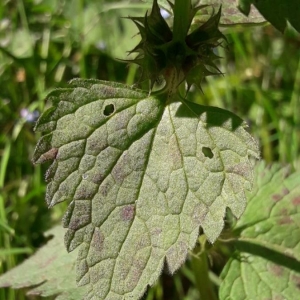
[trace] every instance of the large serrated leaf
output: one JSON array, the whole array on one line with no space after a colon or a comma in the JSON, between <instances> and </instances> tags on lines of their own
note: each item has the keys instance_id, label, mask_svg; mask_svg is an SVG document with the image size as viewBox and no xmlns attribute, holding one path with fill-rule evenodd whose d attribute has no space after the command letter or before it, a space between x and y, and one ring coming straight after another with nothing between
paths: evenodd
<instances>
[{"instance_id":1,"label":"large serrated leaf","mask_svg":"<svg viewBox=\"0 0 300 300\"><path fill-rule=\"evenodd\" d=\"M51 240L31 257L21 264L0 277L0 287L24 288L29 287L31 288L27 294L30 295L39 295L44 297L51 296L57 296L55 300L77 300L82 299L87 292L87 287L77 287L75 279L76 251L70 254L65 249L63 242L63 238L65 231L61 226L57 226L45 233L45 236L54 236Z\"/></svg>"},{"instance_id":2,"label":"large serrated leaf","mask_svg":"<svg viewBox=\"0 0 300 300\"><path fill-rule=\"evenodd\" d=\"M50 159L54 160L46 175L48 183L46 199L49 207L65 200L71 201L64 219L64 226L69 228L65 237L66 248L71 251L80 245L77 269L77 280L80 285L88 285L90 289L86 299L139 299L149 285L154 285L165 264L171 273L175 272L185 260L189 249L194 248L201 226L210 242L215 242L223 227L225 210L228 206L236 217L240 217L246 205L244 189L252 187L252 167L248 156L258 156L258 146L246 130L242 120L230 112L216 108L200 106L183 100L170 102L166 96L149 96L142 91L131 89L121 84L92 80L73 80L70 88L55 90L49 97L53 106L41 116L35 128L46 133L39 142L32 160L37 163Z\"/></svg>"},{"instance_id":3,"label":"large serrated leaf","mask_svg":"<svg viewBox=\"0 0 300 300\"><path fill-rule=\"evenodd\" d=\"M249 201L246 210L241 219L237 222L235 230L240 236L236 244L239 253L232 257L222 272L223 282L220 289L220 299L242 300L247 299L278 299L293 300L298 298L300 285L300 226L299 222L300 214L300 171L288 176L288 168L282 168L277 163L269 167L263 162L256 167L255 177L256 181L254 190L249 196Z\"/></svg>"},{"instance_id":4,"label":"large serrated leaf","mask_svg":"<svg viewBox=\"0 0 300 300\"><path fill-rule=\"evenodd\" d=\"M284 32L287 26L287 21L300 33L300 5L299 0L288 0L284 1L280 0L239 0L239 7L245 14L249 14L251 7L252 3L257 9L264 17L267 20L280 31Z\"/></svg>"}]
</instances>

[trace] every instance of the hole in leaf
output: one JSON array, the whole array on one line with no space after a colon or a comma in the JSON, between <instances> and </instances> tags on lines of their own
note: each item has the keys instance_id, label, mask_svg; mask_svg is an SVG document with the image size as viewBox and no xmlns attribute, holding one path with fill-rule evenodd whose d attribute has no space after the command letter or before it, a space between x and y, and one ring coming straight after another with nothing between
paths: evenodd
<instances>
[{"instance_id":1,"label":"hole in leaf","mask_svg":"<svg viewBox=\"0 0 300 300\"><path fill-rule=\"evenodd\" d=\"M211 159L214 155L212 151L209 147L202 147L202 151L205 157L207 157Z\"/></svg>"},{"instance_id":2,"label":"hole in leaf","mask_svg":"<svg viewBox=\"0 0 300 300\"><path fill-rule=\"evenodd\" d=\"M103 112L105 116L109 116L114 113L115 109L115 106L113 104L109 104L105 106L104 111L105 112Z\"/></svg>"}]
</instances>

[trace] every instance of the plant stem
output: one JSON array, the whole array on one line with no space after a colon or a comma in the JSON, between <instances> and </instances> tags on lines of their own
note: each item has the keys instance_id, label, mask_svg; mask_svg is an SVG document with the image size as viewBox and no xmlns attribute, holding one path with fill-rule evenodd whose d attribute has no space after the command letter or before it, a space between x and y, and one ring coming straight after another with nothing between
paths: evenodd
<instances>
[{"instance_id":1,"label":"plant stem","mask_svg":"<svg viewBox=\"0 0 300 300\"><path fill-rule=\"evenodd\" d=\"M191 0L175 0L174 7L174 15L173 36L173 40L176 41L184 41L188 31L190 24L190 16L191 4Z\"/></svg>"},{"instance_id":2,"label":"plant stem","mask_svg":"<svg viewBox=\"0 0 300 300\"><path fill-rule=\"evenodd\" d=\"M194 249L195 256L192 256L192 260L191 263L193 272L195 277L196 285L197 288L200 294L200 299L203 300L218 300L218 299L214 291L212 283L209 278L209 272L208 261L207 252L200 246L199 246ZM199 255L196 251L200 251Z\"/></svg>"}]
</instances>

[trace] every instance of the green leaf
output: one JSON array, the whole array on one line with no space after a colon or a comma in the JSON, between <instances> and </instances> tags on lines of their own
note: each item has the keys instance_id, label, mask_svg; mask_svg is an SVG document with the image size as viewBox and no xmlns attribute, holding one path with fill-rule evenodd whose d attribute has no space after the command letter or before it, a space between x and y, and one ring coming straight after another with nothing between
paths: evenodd
<instances>
[{"instance_id":1,"label":"green leaf","mask_svg":"<svg viewBox=\"0 0 300 300\"><path fill-rule=\"evenodd\" d=\"M39 250L31 257L21 264L0 277L0 287L24 288L29 287L32 289L26 295L39 295L44 297L57 295L56 300L74 300L83 299L83 298L87 291L87 287L82 287L78 288L76 285L75 273L76 251L70 254L65 249L63 242L63 238L65 231L59 226L57 226L45 233L45 236L49 237L54 236L51 240Z\"/></svg>"},{"instance_id":2,"label":"green leaf","mask_svg":"<svg viewBox=\"0 0 300 300\"><path fill-rule=\"evenodd\" d=\"M224 226L225 211L228 206L236 217L240 217L244 210L246 202L244 189L252 187L252 167L248 156L258 156L258 146L246 130L242 120L230 112L217 108L201 106L181 100L171 102L166 95L150 96L142 91L132 89L121 84L92 80L73 80L69 89L57 89L48 96L53 106L43 113L35 129L46 132L37 145L33 159L35 163L54 160L45 177L49 181L46 198L48 205L52 206L64 200L71 201L64 219L64 226L69 228L64 239L69 252L80 246L77 267L77 283L90 286L87 298L108 299L140 299L148 286L155 283L164 266L173 274L186 259L188 251L195 246L201 226L208 239L214 243Z\"/></svg>"},{"instance_id":3,"label":"green leaf","mask_svg":"<svg viewBox=\"0 0 300 300\"><path fill-rule=\"evenodd\" d=\"M292 300L298 297L300 285L300 228L299 224L300 210L300 171L288 176L288 168L282 168L277 164L267 167L263 161L255 169L256 184L253 191L249 196L249 202L243 216L237 223L235 229L239 236L236 246L239 251L229 261L222 273L223 282L220 289L220 299L242 300L247 299L279 299Z\"/></svg>"},{"instance_id":4,"label":"green leaf","mask_svg":"<svg viewBox=\"0 0 300 300\"><path fill-rule=\"evenodd\" d=\"M284 1L280 0L239 0L239 6L242 12L247 15L249 13L251 4L253 4L257 9L264 17L268 21L279 30L282 32L284 32L287 26L287 21L300 33L300 5L299 0L288 0Z\"/></svg>"},{"instance_id":5,"label":"green leaf","mask_svg":"<svg viewBox=\"0 0 300 300\"><path fill-rule=\"evenodd\" d=\"M262 15L258 11L255 7L249 8L249 12L248 12L247 16L240 11L237 5L237 0L201 0L201 5L209 5L208 7L201 9L194 19L198 22L203 22L207 20L212 14L212 9L218 11L221 5L222 7L220 22L220 26L226 26L240 24L246 25L249 24L253 24L262 23L266 21Z\"/></svg>"},{"instance_id":6,"label":"green leaf","mask_svg":"<svg viewBox=\"0 0 300 300\"><path fill-rule=\"evenodd\" d=\"M211 17L213 13L213 8L215 12L219 10L220 6L222 6L222 9L220 21L220 26L227 26L239 24L248 25L266 22L265 18L259 12L255 7L251 7L246 15L242 13L237 4L237 0L203 0L199 1L199 0L192 1L194 6L201 5L202 6L209 5L201 9L195 16L194 21L197 25L199 22L203 23L207 21ZM166 0L158 0L159 5L171 13L172 10L168 1ZM150 0L144 0L142 1L147 2L150 4L154 1ZM174 3L174 0L169 2Z\"/></svg>"}]
</instances>

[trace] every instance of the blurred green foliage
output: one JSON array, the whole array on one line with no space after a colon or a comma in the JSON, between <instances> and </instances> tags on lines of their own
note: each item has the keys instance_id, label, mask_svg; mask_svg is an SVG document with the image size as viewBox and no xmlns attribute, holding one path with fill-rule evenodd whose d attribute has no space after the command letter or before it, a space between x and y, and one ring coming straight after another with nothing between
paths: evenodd
<instances>
[{"instance_id":1,"label":"blurred green foliage","mask_svg":"<svg viewBox=\"0 0 300 300\"><path fill-rule=\"evenodd\" d=\"M10 269L19 263L45 242L42 233L60 220L67 205L62 204L48 211L44 201L45 187L43 176L46 167L33 166L30 159L39 136L33 133L34 120L47 104L44 99L52 88L65 86L68 81L75 77L120 81L132 84L138 81L139 75L134 65L129 67L116 58L124 59L138 41L137 30L131 22L120 17L140 15L150 6L141 1L68 0L2 0L0 7L0 274ZM221 49L219 55L223 57L218 64L225 76L208 77L203 84L203 94L192 90L188 96L190 100L203 104L223 107L236 113L249 123L251 133L261 142L262 156L267 162L277 161L291 164L294 169L300 170L300 37L290 28L282 35L269 25L263 27L233 27L224 30L229 43L227 48ZM194 285L195 281L190 260L173 278L164 275L155 288L149 290L147 299L180 299L195 300L199 298ZM4 289L0 291L0 300L39 299L36 297L28 298L23 291ZM214 271L218 275L227 258L218 256L212 247L211 258L214 262ZM218 279L211 273L213 281L218 285Z\"/></svg>"}]
</instances>

